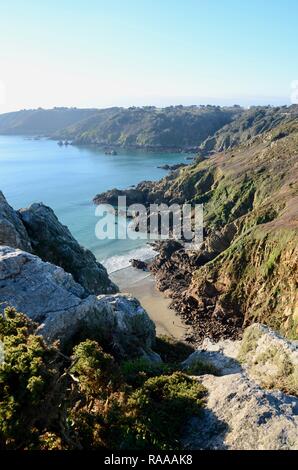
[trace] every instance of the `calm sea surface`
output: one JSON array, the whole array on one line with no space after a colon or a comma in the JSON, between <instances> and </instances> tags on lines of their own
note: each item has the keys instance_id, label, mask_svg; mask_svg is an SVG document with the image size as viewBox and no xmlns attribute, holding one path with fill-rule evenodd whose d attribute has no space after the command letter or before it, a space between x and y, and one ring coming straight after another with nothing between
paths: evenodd
<instances>
[{"instance_id":1,"label":"calm sea surface","mask_svg":"<svg viewBox=\"0 0 298 470\"><path fill-rule=\"evenodd\" d=\"M58 217L71 231L81 244L93 251L97 258L105 264L110 272L128 266L129 260L133 255L143 259L147 257L150 250L143 240L98 240L95 235L95 226L98 221L92 199L96 194L115 187L121 189L137 183L143 180L157 180L166 175L165 171L156 167L162 164L173 164L185 161L185 155L179 154L153 153L119 150L117 157L105 155L103 151L92 147L58 146L56 142L48 140L33 140L19 136L0 136L0 187L10 204L16 209L27 206L34 202L41 202L52 207Z\"/></svg>"}]
</instances>

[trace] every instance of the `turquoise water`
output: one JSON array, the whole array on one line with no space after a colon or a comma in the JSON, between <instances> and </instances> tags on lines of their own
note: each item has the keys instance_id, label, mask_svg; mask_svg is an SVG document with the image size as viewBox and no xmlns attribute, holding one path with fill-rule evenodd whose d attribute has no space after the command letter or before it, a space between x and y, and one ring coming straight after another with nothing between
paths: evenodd
<instances>
[{"instance_id":1,"label":"turquoise water","mask_svg":"<svg viewBox=\"0 0 298 470\"><path fill-rule=\"evenodd\" d=\"M110 272L128 265L128 261L133 255L145 259L149 250L144 240L98 240L95 235L95 226L98 221L92 199L96 194L115 187L122 189L144 180L157 180L165 176L166 172L156 167L165 163L173 164L185 161L185 156L181 154L157 153L148 153L141 151L131 151L119 150L117 156L105 155L103 151L92 147L58 146L56 142L48 140L32 140L19 136L0 136L0 187L10 204L16 209L27 206L34 202L41 202L52 207L58 217L71 231L81 244L93 251L97 258L105 264Z\"/></svg>"}]
</instances>

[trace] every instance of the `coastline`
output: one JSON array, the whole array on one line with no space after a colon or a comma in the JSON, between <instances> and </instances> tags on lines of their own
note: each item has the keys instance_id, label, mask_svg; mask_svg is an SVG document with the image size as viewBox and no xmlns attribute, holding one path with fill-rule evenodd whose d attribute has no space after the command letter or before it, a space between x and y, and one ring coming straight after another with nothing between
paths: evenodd
<instances>
[{"instance_id":1,"label":"coastline","mask_svg":"<svg viewBox=\"0 0 298 470\"><path fill-rule=\"evenodd\" d=\"M130 266L119 270L109 274L110 279L118 285L121 293L129 293L138 299L150 317L155 323L157 336L167 335L179 340L184 340L190 329L183 323L181 318L169 307L171 300L165 297L156 287L154 277L150 272L141 271Z\"/></svg>"}]
</instances>

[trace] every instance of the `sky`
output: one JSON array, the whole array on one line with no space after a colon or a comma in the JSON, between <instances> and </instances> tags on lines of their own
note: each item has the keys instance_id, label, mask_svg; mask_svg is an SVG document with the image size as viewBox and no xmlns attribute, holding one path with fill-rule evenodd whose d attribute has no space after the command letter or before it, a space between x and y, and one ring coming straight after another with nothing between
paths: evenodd
<instances>
[{"instance_id":1,"label":"sky","mask_svg":"<svg viewBox=\"0 0 298 470\"><path fill-rule=\"evenodd\" d=\"M0 3L0 113L27 108L63 106L96 107L143 105L166 106L172 104L287 104L291 102L291 84L298 79L297 47L298 43L298 0L53 0L11 0Z\"/></svg>"}]
</instances>

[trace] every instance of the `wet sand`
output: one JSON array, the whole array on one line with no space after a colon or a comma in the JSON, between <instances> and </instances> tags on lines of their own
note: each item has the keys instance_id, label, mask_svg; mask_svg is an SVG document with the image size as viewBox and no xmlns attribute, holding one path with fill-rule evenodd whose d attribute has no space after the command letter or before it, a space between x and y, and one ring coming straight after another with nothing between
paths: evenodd
<instances>
[{"instance_id":1,"label":"wet sand","mask_svg":"<svg viewBox=\"0 0 298 470\"><path fill-rule=\"evenodd\" d=\"M110 274L110 278L117 284L123 293L129 293L138 299L156 325L156 332L158 336L163 335L171 336L178 340L182 340L187 332L188 328L183 323L179 316L176 315L174 311L169 308L170 300L166 298L156 289L154 279L150 273L138 270L131 267L129 267Z\"/></svg>"}]
</instances>

